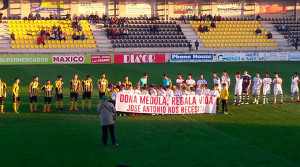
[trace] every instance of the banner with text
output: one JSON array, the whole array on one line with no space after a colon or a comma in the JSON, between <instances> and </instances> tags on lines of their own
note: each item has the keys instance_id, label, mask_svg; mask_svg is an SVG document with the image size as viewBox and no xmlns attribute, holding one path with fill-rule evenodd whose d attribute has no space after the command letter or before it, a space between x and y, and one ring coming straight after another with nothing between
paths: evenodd
<instances>
[{"instance_id":1,"label":"banner with text","mask_svg":"<svg viewBox=\"0 0 300 167\"><path fill-rule=\"evenodd\" d=\"M101 17L102 17L103 12L104 13L106 13L106 5L105 3L108 3L108 0L87 0L83 1L82 0L79 4L78 2L78 10L79 14L90 15L92 13L98 13L98 16ZM107 6L108 8L109 6L109 5Z\"/></svg>"},{"instance_id":2,"label":"banner with text","mask_svg":"<svg viewBox=\"0 0 300 167\"><path fill-rule=\"evenodd\" d=\"M181 2L177 2L176 4L175 2L174 9L174 14L193 14L198 12L198 8L199 4L197 3L191 3Z\"/></svg>"},{"instance_id":3,"label":"banner with text","mask_svg":"<svg viewBox=\"0 0 300 167\"><path fill-rule=\"evenodd\" d=\"M121 64L138 63L164 63L166 62L166 58L165 54L118 54L114 55L114 63L117 64Z\"/></svg>"},{"instance_id":4,"label":"banner with text","mask_svg":"<svg viewBox=\"0 0 300 167\"><path fill-rule=\"evenodd\" d=\"M290 61L300 61L300 52L291 52L290 55Z\"/></svg>"},{"instance_id":5,"label":"banner with text","mask_svg":"<svg viewBox=\"0 0 300 167\"><path fill-rule=\"evenodd\" d=\"M126 0L126 14L135 14L140 15L151 14L151 5L152 1L143 0L137 1L139 2L135 1L132 1Z\"/></svg>"},{"instance_id":6,"label":"banner with text","mask_svg":"<svg viewBox=\"0 0 300 167\"><path fill-rule=\"evenodd\" d=\"M260 14L286 14L287 12L287 7L285 6L272 5L272 6L261 5L260 8Z\"/></svg>"},{"instance_id":7,"label":"banner with text","mask_svg":"<svg viewBox=\"0 0 300 167\"><path fill-rule=\"evenodd\" d=\"M150 114L198 114L205 113L214 114L216 111L216 97L206 96L202 95L178 96L165 97L161 96L147 96L131 94L117 94L116 99L116 109L117 111L137 113Z\"/></svg>"},{"instance_id":8,"label":"banner with text","mask_svg":"<svg viewBox=\"0 0 300 167\"><path fill-rule=\"evenodd\" d=\"M216 57L215 54L170 54L170 62L212 62L216 61Z\"/></svg>"},{"instance_id":9,"label":"banner with text","mask_svg":"<svg viewBox=\"0 0 300 167\"><path fill-rule=\"evenodd\" d=\"M221 15L241 15L243 9L244 3L245 5L245 0L218 0L218 3L217 8L218 12L217 13Z\"/></svg>"},{"instance_id":10,"label":"banner with text","mask_svg":"<svg viewBox=\"0 0 300 167\"><path fill-rule=\"evenodd\" d=\"M254 53L221 53L217 54L217 61L222 62L233 62L250 61L265 61L265 54L263 53L258 53L252 52Z\"/></svg>"},{"instance_id":11,"label":"banner with text","mask_svg":"<svg viewBox=\"0 0 300 167\"><path fill-rule=\"evenodd\" d=\"M272 52L270 53L266 53L266 61L288 61L289 59L289 53L287 52Z\"/></svg>"},{"instance_id":12,"label":"banner with text","mask_svg":"<svg viewBox=\"0 0 300 167\"><path fill-rule=\"evenodd\" d=\"M94 64L108 64L113 63L112 59L113 60L111 55L92 55L91 58L91 63Z\"/></svg>"},{"instance_id":13,"label":"banner with text","mask_svg":"<svg viewBox=\"0 0 300 167\"><path fill-rule=\"evenodd\" d=\"M39 12L43 13L58 12L63 12L64 8L63 7L63 0L30 0L30 6L31 12Z\"/></svg>"}]
</instances>

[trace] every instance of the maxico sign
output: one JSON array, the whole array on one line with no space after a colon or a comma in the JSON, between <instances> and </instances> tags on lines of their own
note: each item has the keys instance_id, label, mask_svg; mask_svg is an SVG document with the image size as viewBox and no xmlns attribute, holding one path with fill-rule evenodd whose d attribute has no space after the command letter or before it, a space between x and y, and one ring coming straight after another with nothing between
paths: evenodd
<instances>
[{"instance_id":1,"label":"maxico sign","mask_svg":"<svg viewBox=\"0 0 300 167\"><path fill-rule=\"evenodd\" d=\"M52 62L55 63L79 63L81 64L85 62L85 57L83 56L53 56L52 58Z\"/></svg>"},{"instance_id":2,"label":"maxico sign","mask_svg":"<svg viewBox=\"0 0 300 167\"><path fill-rule=\"evenodd\" d=\"M119 64L139 63L165 63L165 54L120 54L118 55L114 55L114 63Z\"/></svg>"}]
</instances>

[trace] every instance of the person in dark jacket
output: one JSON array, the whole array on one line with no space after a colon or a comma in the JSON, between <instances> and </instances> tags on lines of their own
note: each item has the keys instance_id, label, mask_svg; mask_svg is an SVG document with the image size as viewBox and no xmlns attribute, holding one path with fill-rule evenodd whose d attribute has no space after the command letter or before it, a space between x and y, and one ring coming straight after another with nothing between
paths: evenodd
<instances>
[{"instance_id":1,"label":"person in dark jacket","mask_svg":"<svg viewBox=\"0 0 300 167\"><path fill-rule=\"evenodd\" d=\"M109 97L106 95L105 94L102 98L103 102L97 106L97 112L100 113L102 130L102 145L105 146L107 145L108 131L109 130L113 146L119 146L119 145L116 140L114 126L115 121L114 118L115 113L116 115L116 110L113 104L109 102L108 101Z\"/></svg>"},{"instance_id":2,"label":"person in dark jacket","mask_svg":"<svg viewBox=\"0 0 300 167\"><path fill-rule=\"evenodd\" d=\"M197 50L199 49L199 43L197 39L195 42L196 51Z\"/></svg>"}]
</instances>

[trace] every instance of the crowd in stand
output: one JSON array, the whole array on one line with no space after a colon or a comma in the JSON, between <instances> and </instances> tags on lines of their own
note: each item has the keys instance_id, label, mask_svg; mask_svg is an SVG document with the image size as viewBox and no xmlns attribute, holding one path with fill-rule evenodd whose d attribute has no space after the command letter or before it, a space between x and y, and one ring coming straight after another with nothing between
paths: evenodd
<instances>
[{"instance_id":1,"label":"crowd in stand","mask_svg":"<svg viewBox=\"0 0 300 167\"><path fill-rule=\"evenodd\" d=\"M116 39L118 36L129 35L129 30L125 28L124 29L122 28L118 29L120 28L106 28L106 33L108 38L111 39Z\"/></svg>"}]
</instances>

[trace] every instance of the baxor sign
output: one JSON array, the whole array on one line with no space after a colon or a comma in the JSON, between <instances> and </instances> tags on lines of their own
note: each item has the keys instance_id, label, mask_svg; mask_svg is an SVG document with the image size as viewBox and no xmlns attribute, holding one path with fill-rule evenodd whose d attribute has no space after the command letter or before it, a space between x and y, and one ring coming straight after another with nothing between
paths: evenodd
<instances>
[{"instance_id":1,"label":"baxor sign","mask_svg":"<svg viewBox=\"0 0 300 167\"><path fill-rule=\"evenodd\" d=\"M52 59L53 63L84 63L85 61L85 57L83 56L53 56Z\"/></svg>"},{"instance_id":2,"label":"baxor sign","mask_svg":"<svg viewBox=\"0 0 300 167\"><path fill-rule=\"evenodd\" d=\"M114 55L114 63L120 64L126 63L124 64L133 63L164 63L165 61L165 54L123 54L119 55Z\"/></svg>"}]
</instances>

